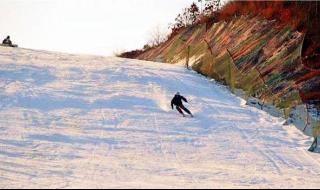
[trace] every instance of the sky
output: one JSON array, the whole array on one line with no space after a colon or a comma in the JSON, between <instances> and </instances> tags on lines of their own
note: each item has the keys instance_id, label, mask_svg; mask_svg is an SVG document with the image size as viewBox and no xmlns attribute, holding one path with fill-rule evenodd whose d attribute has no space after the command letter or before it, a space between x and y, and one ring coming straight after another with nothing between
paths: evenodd
<instances>
[{"instance_id":1,"label":"sky","mask_svg":"<svg viewBox=\"0 0 320 190\"><path fill-rule=\"evenodd\" d=\"M181 12L183 8L188 6L195 0L0 0L0 36L1 40L10 35L12 41L21 47L71 53L102 55L109 56L122 51L137 49L142 47L148 40L152 29L158 26L166 30L170 22L173 22L177 14Z\"/></svg>"}]
</instances>

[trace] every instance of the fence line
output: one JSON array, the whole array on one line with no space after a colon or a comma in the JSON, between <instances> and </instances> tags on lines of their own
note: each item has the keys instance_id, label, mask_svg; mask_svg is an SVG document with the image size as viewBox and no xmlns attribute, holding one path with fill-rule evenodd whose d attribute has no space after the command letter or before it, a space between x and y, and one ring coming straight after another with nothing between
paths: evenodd
<instances>
[{"instance_id":1,"label":"fence line","mask_svg":"<svg viewBox=\"0 0 320 190\"><path fill-rule=\"evenodd\" d=\"M214 65L214 52L211 46L209 41L206 37L208 31L206 28L206 33L204 33L203 40L207 46L209 52L209 56L212 57L212 63L210 57L209 60L202 60L206 62L210 65L208 73L208 76L213 74L219 76L219 80L225 80L233 93L236 85L235 82L236 74L239 73L242 77L243 74L238 68L235 63L233 56L228 48L226 48L226 51L229 56L231 60L228 64L223 72L224 72L223 76L217 71L213 71ZM286 120L289 118L293 107L299 105L299 102L303 104L305 111L306 115L304 121L304 127L303 132L305 132L308 127L312 126L312 121L310 117L310 112L309 108L308 103L305 103L300 87L301 86L297 84L292 87L299 92L299 96L301 101L295 102L293 105L292 103L286 107L283 108L283 114ZM262 105L259 101L258 103L261 107L262 111L265 105L266 101L264 97L266 92L272 94L272 89L268 85L261 72L255 65L254 68L259 76L258 75L263 84L259 97L260 100L262 100ZM186 61L185 65L188 70L190 63L190 58L192 45L185 40L185 39L178 38L184 43L182 50L185 49L186 55ZM320 69L315 69L311 68L304 64L304 60L308 59L308 57L302 58L302 50L304 42L305 37L304 35L300 48L300 61L304 68L310 71L320 71ZM249 98L252 94L253 87L249 86L247 90L245 90L246 94ZM317 142L318 136L314 136L315 140L312 145L310 149L313 151L317 146ZM252 85L257 84L256 81L252 81ZM233 72L232 66L237 70ZM272 103L275 104L275 99ZM320 128L320 124L318 127Z\"/></svg>"}]
</instances>

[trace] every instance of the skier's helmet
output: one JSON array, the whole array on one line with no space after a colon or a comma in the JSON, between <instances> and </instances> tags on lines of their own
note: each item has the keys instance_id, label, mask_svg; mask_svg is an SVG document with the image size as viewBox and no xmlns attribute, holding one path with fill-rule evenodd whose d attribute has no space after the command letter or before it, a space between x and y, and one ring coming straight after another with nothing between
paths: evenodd
<instances>
[{"instance_id":1,"label":"skier's helmet","mask_svg":"<svg viewBox=\"0 0 320 190\"><path fill-rule=\"evenodd\" d=\"M176 95L180 95L180 92L177 92Z\"/></svg>"}]
</instances>

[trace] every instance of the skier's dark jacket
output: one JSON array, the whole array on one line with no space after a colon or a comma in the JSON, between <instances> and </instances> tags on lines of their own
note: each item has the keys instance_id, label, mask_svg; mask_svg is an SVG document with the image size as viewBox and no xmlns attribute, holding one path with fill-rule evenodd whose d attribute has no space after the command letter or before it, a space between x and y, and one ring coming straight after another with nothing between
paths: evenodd
<instances>
[{"instance_id":1,"label":"skier's dark jacket","mask_svg":"<svg viewBox=\"0 0 320 190\"><path fill-rule=\"evenodd\" d=\"M172 99L171 104L172 109L173 109L173 105L175 105L179 107L183 106L182 99L184 102L188 102L186 98L180 95L174 95L176 96Z\"/></svg>"}]
</instances>

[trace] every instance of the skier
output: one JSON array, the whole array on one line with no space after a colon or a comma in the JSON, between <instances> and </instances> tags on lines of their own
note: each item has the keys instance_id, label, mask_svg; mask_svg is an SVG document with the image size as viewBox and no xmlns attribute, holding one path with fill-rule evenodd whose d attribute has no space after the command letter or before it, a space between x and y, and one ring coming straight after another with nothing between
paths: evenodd
<instances>
[{"instance_id":1,"label":"skier","mask_svg":"<svg viewBox=\"0 0 320 190\"><path fill-rule=\"evenodd\" d=\"M182 102L183 99L183 101L188 103L187 99L185 97L181 96L179 92L178 91L172 100L171 103L172 110L174 109L173 106L175 105L177 110L183 115L184 118L185 116L185 115L182 110L183 110L187 113L192 117L193 117L192 113L186 108L185 107Z\"/></svg>"}]
</instances>

